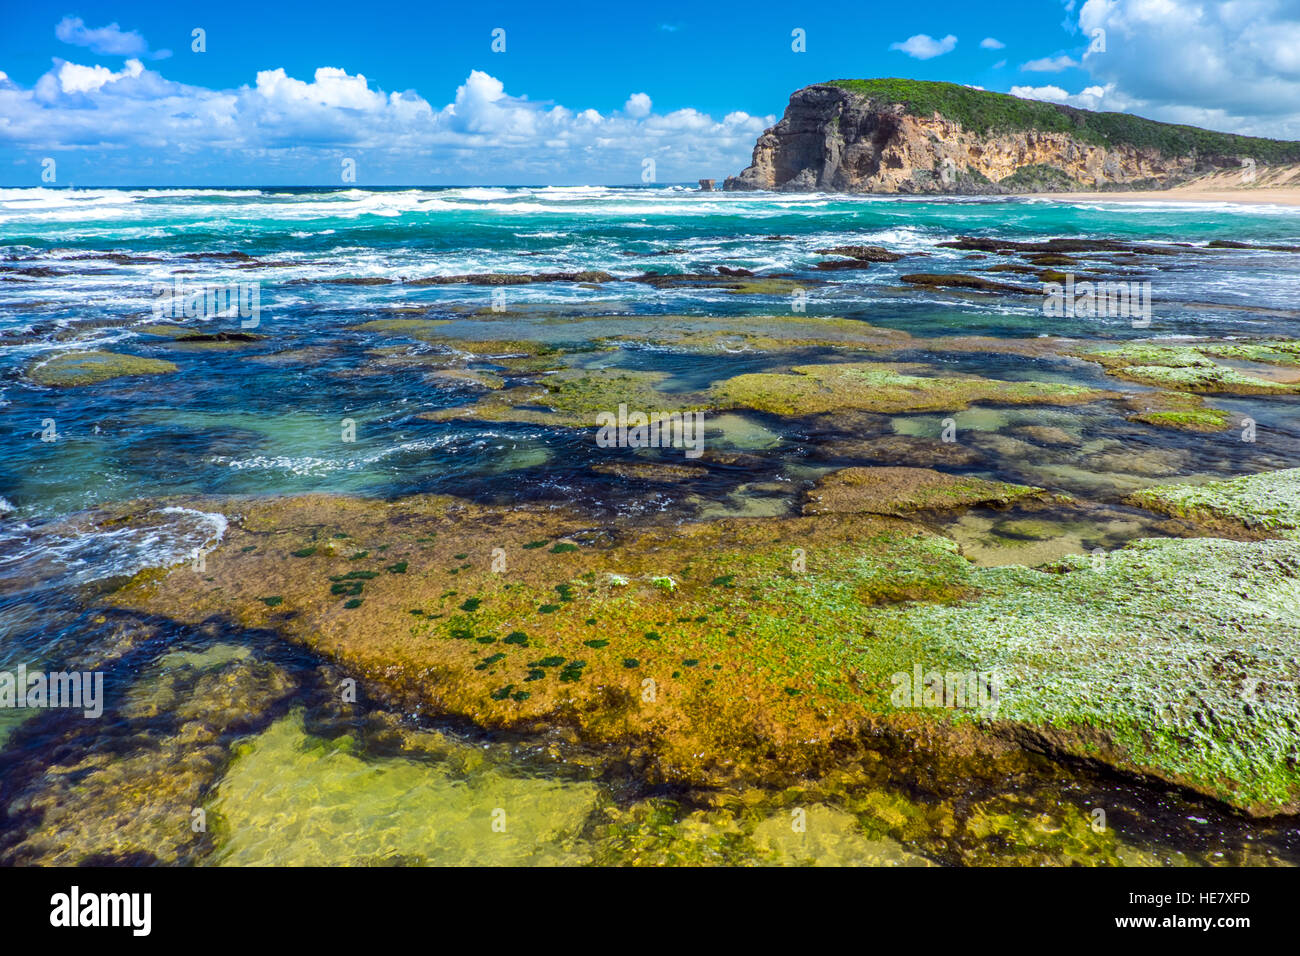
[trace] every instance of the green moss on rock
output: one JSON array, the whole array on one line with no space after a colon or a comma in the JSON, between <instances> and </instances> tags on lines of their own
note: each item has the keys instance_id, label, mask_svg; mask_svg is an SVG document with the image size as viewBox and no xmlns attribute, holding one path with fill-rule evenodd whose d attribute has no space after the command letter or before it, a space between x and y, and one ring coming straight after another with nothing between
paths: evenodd
<instances>
[{"instance_id":1,"label":"green moss on rock","mask_svg":"<svg viewBox=\"0 0 1300 956\"><path fill-rule=\"evenodd\" d=\"M947 511L979 505L1005 506L1019 500L1044 494L1043 489L986 480L977 477L948 475L926 468L896 467L858 467L839 470L819 480L809 492L803 510L806 515L860 512L901 516L924 510Z\"/></svg>"},{"instance_id":2,"label":"green moss on rock","mask_svg":"<svg viewBox=\"0 0 1300 956\"><path fill-rule=\"evenodd\" d=\"M1211 525L1226 521L1247 529L1300 541L1300 468L1247 475L1223 481L1214 481L1197 484L1170 484L1143 489L1129 496L1130 503L1163 513Z\"/></svg>"},{"instance_id":3,"label":"green moss on rock","mask_svg":"<svg viewBox=\"0 0 1300 956\"><path fill-rule=\"evenodd\" d=\"M951 541L896 518L851 513L593 530L590 515L553 508L492 508L446 498L406 498L396 502L309 496L243 502L209 574L141 575L115 594L114 602L184 622L227 616L242 627L273 628L363 676L401 700L498 728L572 727L584 740L636 758L652 778L706 784L745 779L783 782L822 772L849 754L899 741L911 761L934 761L949 773L980 772L1029 748L1168 780L1257 814L1300 810L1300 716L1293 660L1300 655L1300 541L1143 540L1104 557L1068 558L1051 569L975 568ZM371 571L394 559L411 561L408 574L381 574L365 582L365 615L349 612L327 594L328 577L358 569L341 554L290 561L288 554L327 533L342 533L362 549L389 546ZM992 712L897 700L897 680L920 671L994 674L1001 689ZM508 556L510 575L494 574L483 541L486 527ZM525 545L580 536L585 546L562 552ZM480 671L482 641L504 656ZM454 580L450 575L453 552L468 555ZM458 609L470 593L482 601L471 614ZM283 607L268 608L258 597L283 594ZM527 650L504 639L526 633ZM654 681L653 701L643 695L646 679Z\"/></svg>"},{"instance_id":4,"label":"green moss on rock","mask_svg":"<svg viewBox=\"0 0 1300 956\"><path fill-rule=\"evenodd\" d=\"M719 408L748 408L791 417L851 409L891 414L908 411L961 410L976 402L1017 404L1074 405L1108 397L1109 393L1088 387L1050 382L1008 381L983 378L926 377L906 373L920 369L913 365L874 363L847 363L843 364L794 366L790 373L747 373L716 384L712 392Z\"/></svg>"},{"instance_id":5,"label":"green moss on rock","mask_svg":"<svg viewBox=\"0 0 1300 956\"><path fill-rule=\"evenodd\" d=\"M173 362L105 351L63 352L50 358L35 360L27 369L27 376L40 385L59 387L82 386L122 377L170 373L179 370Z\"/></svg>"}]
</instances>

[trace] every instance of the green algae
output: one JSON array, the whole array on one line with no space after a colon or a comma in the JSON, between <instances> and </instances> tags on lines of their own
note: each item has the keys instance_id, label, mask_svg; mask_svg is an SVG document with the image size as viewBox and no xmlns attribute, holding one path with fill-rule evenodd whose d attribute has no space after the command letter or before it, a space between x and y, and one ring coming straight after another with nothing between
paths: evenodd
<instances>
[{"instance_id":1,"label":"green algae","mask_svg":"<svg viewBox=\"0 0 1300 956\"><path fill-rule=\"evenodd\" d=\"M117 600L188 621L235 610L243 627L272 627L399 693L489 727L536 727L560 720L589 742L634 749L658 779L698 782L801 777L865 744L925 729L925 745L909 759L935 761L952 772L1018 749L1017 740L1053 753L1169 780L1254 812L1273 813L1297 805L1295 694L1283 661L1296 655L1300 544L1289 542L1141 541L1108 555L1064 558L1055 569L975 568L952 541L897 519L852 513L645 528L561 555L523 547L527 542L562 540L591 524L551 509L494 511L434 498L368 503L318 497L250 505L230 529L227 547L236 550L253 527L262 545L255 554L227 553L205 580L179 573L127 585ZM302 539L283 532L301 520L318 529L339 522L359 545L389 542L392 556L423 555L422 574L385 575L368 582L366 617L340 615L284 555ZM1004 689L995 715L945 707L908 707L894 701L892 681L919 665L925 670L995 673ZM484 602L472 616L451 614L443 553L480 532L486 521L511 558L509 580L477 566L462 573ZM526 631L534 660L512 655L479 672L474 639L490 643ZM275 616L242 595L273 586L298 613ZM1242 678L1259 680L1255 699L1238 697ZM658 689L654 701L643 700L640 681L649 677ZM557 573L570 599L555 603ZM528 683L528 699L501 690ZM408 542L435 530L435 544ZM592 621L606 646L592 647Z\"/></svg>"},{"instance_id":2,"label":"green algae","mask_svg":"<svg viewBox=\"0 0 1300 956\"><path fill-rule=\"evenodd\" d=\"M1139 421L1150 425L1196 431L1219 431L1228 428L1230 417L1227 412L1216 409L1200 409L1184 411L1154 411L1132 416L1130 420Z\"/></svg>"},{"instance_id":3,"label":"green algae","mask_svg":"<svg viewBox=\"0 0 1300 956\"><path fill-rule=\"evenodd\" d=\"M173 865L193 863L211 849L210 835L192 827L192 811L200 807L224 767L230 739L254 726L296 688L292 676L276 665L252 658L245 648L219 643L201 651L175 651L161 655L111 696L112 719L86 721L56 743L66 753L42 768L20 772L11 759L6 768L6 808L23 812L8 816L0 863L34 865L140 864ZM50 758L33 754L43 764Z\"/></svg>"},{"instance_id":4,"label":"green algae","mask_svg":"<svg viewBox=\"0 0 1300 956\"><path fill-rule=\"evenodd\" d=\"M1218 342L1195 342L1173 345L1143 341L1114 346L1103 346L1075 352L1078 356L1099 362L1108 368L1131 366L1212 367L1216 365L1210 356L1267 364L1290 365L1300 364L1300 340L1266 340L1249 342L1228 341Z\"/></svg>"},{"instance_id":5,"label":"green algae","mask_svg":"<svg viewBox=\"0 0 1300 956\"><path fill-rule=\"evenodd\" d=\"M437 331L439 327L451 324L451 320L422 318L386 318L371 320L348 327L350 330L376 332L399 333L408 335L414 338L424 338Z\"/></svg>"},{"instance_id":6,"label":"green algae","mask_svg":"<svg viewBox=\"0 0 1300 956\"><path fill-rule=\"evenodd\" d=\"M162 360L104 351L63 352L50 358L37 360L28 366L27 375L38 384L56 387L84 386L123 377L169 373L179 371L174 363Z\"/></svg>"},{"instance_id":7,"label":"green algae","mask_svg":"<svg viewBox=\"0 0 1300 956\"><path fill-rule=\"evenodd\" d=\"M947 475L930 469L903 467L857 468L841 469L820 479L808 493L804 513L809 515L859 512L901 516L924 510L951 510L980 505L1005 506L1022 499L1044 495L1044 489L986 480L976 477Z\"/></svg>"},{"instance_id":8,"label":"green algae","mask_svg":"<svg viewBox=\"0 0 1300 956\"><path fill-rule=\"evenodd\" d=\"M1300 365L1300 340L1274 340L1270 341L1239 343L1231 342L1197 346L1200 351L1218 357L1267 364L1290 365Z\"/></svg>"},{"instance_id":9,"label":"green algae","mask_svg":"<svg viewBox=\"0 0 1300 956\"><path fill-rule=\"evenodd\" d=\"M1183 389L1194 392L1244 394L1300 394L1300 384L1277 382L1245 374L1235 369L1215 365L1211 367L1124 366L1114 372L1118 377L1144 384L1162 388Z\"/></svg>"},{"instance_id":10,"label":"green algae","mask_svg":"<svg viewBox=\"0 0 1300 956\"><path fill-rule=\"evenodd\" d=\"M661 372L609 369L598 371L568 370L549 375L535 385L503 389L484 397L474 404L421 413L419 417L437 421L455 420L459 418L581 427L595 427L599 413L616 414L621 403L630 409L662 412L691 410L703 407L701 402L689 396L666 392L659 387L667 375Z\"/></svg>"},{"instance_id":11,"label":"green algae","mask_svg":"<svg viewBox=\"0 0 1300 956\"><path fill-rule=\"evenodd\" d=\"M192 329L180 325L169 323L150 323L131 327L131 331L141 334L170 339L179 337L190 333Z\"/></svg>"},{"instance_id":12,"label":"green algae","mask_svg":"<svg viewBox=\"0 0 1300 956\"><path fill-rule=\"evenodd\" d=\"M1189 368L1193 367L1214 368L1215 363L1194 346L1160 344L1142 341L1113 346L1109 345L1079 350L1074 354L1102 364L1107 369L1122 368L1133 366L1159 366L1169 368Z\"/></svg>"},{"instance_id":13,"label":"green algae","mask_svg":"<svg viewBox=\"0 0 1300 956\"><path fill-rule=\"evenodd\" d=\"M1189 393L1172 391L1158 391L1127 396L1124 400L1125 406L1133 410L1133 414L1126 416L1129 421L1135 421L1155 426L1199 432L1223 431L1231 426L1231 415L1225 410L1205 406L1203 397Z\"/></svg>"},{"instance_id":14,"label":"green algae","mask_svg":"<svg viewBox=\"0 0 1300 956\"><path fill-rule=\"evenodd\" d=\"M1213 539L1173 540L1144 539L1104 557L1066 557L1055 574L1013 566L978 570L971 578L982 594L977 602L953 605L918 604L880 611L877 633L924 635L937 655L965 654L1001 676L997 720L1013 722L1038 738L1041 746L1139 770L1208 793L1236 806L1264 813L1295 807L1300 799L1300 713L1294 669L1286 663L1300 651L1300 545L1289 542L1236 542Z\"/></svg>"},{"instance_id":15,"label":"green algae","mask_svg":"<svg viewBox=\"0 0 1300 956\"><path fill-rule=\"evenodd\" d=\"M1129 496L1130 503L1166 514L1212 524L1229 522L1247 529L1300 541L1300 468L1241 476L1232 479L1194 484L1170 484L1142 489Z\"/></svg>"},{"instance_id":16,"label":"green algae","mask_svg":"<svg viewBox=\"0 0 1300 956\"><path fill-rule=\"evenodd\" d=\"M1068 351L1072 355L1099 363L1111 374L1123 379L1160 388L1199 393L1256 394L1286 394L1300 392L1300 384L1277 381L1246 374L1239 370L1215 362L1210 356L1268 363L1294 364L1300 353L1291 342L1255 343L1202 343L1171 345L1141 341L1115 346L1104 346ZM1180 424L1179 416L1165 416L1152 424ZM1207 417L1200 416L1200 424L1210 425ZM1182 416L1195 420L1199 416Z\"/></svg>"},{"instance_id":17,"label":"green algae","mask_svg":"<svg viewBox=\"0 0 1300 956\"><path fill-rule=\"evenodd\" d=\"M690 316L671 315L654 317L649 328L642 324L625 332L604 337L599 340L612 345L628 342L690 352L784 352L796 349L818 347L856 349L895 349L909 346L913 341L906 332L873 326L863 321L838 317L782 316Z\"/></svg>"},{"instance_id":18,"label":"green algae","mask_svg":"<svg viewBox=\"0 0 1300 956\"><path fill-rule=\"evenodd\" d=\"M714 385L713 394L719 408L747 408L790 417L852 409L884 413L911 411L960 410L976 402L1015 404L1078 404L1108 397L1102 390L1054 382L1008 381L982 378L924 377L908 374L918 366L874 363L850 363L831 365L805 365L792 367L791 374L749 372Z\"/></svg>"},{"instance_id":19,"label":"green algae","mask_svg":"<svg viewBox=\"0 0 1300 956\"><path fill-rule=\"evenodd\" d=\"M498 390L505 387L505 381L500 376L490 372L467 369L443 369L429 374L428 380L434 382L444 382L450 384L457 384L472 385L493 390Z\"/></svg>"},{"instance_id":20,"label":"green algae","mask_svg":"<svg viewBox=\"0 0 1300 956\"><path fill-rule=\"evenodd\" d=\"M846 411L897 412L960 410L979 402L1007 404L1066 405L1086 403L1113 395L1103 390L1060 382L1010 381L983 378L920 375L921 365L890 363L849 363L829 365L799 365L786 372L747 373L715 383L709 390L692 393L666 390L667 373L622 369L565 369L531 383L498 390L469 404L421 413L420 417L437 421L472 419L592 428L599 413L614 413L621 404L635 411L674 412L745 409L787 416L798 416ZM715 428L734 417L723 415L712 423ZM723 442L729 439L724 426Z\"/></svg>"},{"instance_id":21,"label":"green algae","mask_svg":"<svg viewBox=\"0 0 1300 956\"><path fill-rule=\"evenodd\" d=\"M589 862L591 850L580 843L581 830L598 802L596 785L513 775L488 765L469 775L457 765L469 757L426 762L396 757L368 759L354 752L346 737L331 741L306 734L300 713L282 719L241 747L207 807L216 830L217 849L208 862L221 866L368 865L400 863L427 865L571 865Z\"/></svg>"}]
</instances>

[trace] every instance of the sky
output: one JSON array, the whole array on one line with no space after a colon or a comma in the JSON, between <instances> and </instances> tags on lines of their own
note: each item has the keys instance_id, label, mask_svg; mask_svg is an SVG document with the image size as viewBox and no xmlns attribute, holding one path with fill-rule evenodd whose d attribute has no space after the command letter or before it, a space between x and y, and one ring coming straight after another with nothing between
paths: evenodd
<instances>
[{"instance_id":1,"label":"sky","mask_svg":"<svg viewBox=\"0 0 1300 956\"><path fill-rule=\"evenodd\" d=\"M83 186L613 184L721 179L746 166L756 137L779 118L792 91L828 79L892 76L950 81L1011 94L1255 135L1300 138L1300 0L1041 0L782 3L752 0L741 8L697 3L394 2L390 0L293 2L73 2L65 9L4 0L0 15L0 186Z\"/></svg>"}]
</instances>

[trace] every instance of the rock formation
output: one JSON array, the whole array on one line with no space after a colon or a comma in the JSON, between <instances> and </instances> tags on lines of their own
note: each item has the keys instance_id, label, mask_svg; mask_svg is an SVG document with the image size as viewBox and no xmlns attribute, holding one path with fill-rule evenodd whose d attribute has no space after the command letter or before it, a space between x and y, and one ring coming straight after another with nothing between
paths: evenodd
<instances>
[{"instance_id":1,"label":"rock formation","mask_svg":"<svg viewBox=\"0 0 1300 956\"><path fill-rule=\"evenodd\" d=\"M1300 143L1245 137L1156 122L1127 114L1097 113L949 84L899 80L868 80L816 84L794 92L782 119L758 138L750 167L725 181L725 190L834 191L861 193L1001 193L1168 187L1211 170L1254 168L1252 162L1293 162L1300 158Z\"/></svg>"}]
</instances>

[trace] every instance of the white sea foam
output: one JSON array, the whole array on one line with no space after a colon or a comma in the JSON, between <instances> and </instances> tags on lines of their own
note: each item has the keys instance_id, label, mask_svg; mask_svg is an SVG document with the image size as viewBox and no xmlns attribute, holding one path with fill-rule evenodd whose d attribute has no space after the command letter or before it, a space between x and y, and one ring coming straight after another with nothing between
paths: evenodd
<instances>
[{"instance_id":1,"label":"white sea foam","mask_svg":"<svg viewBox=\"0 0 1300 956\"><path fill-rule=\"evenodd\" d=\"M152 511L125 527L103 528L92 515L63 521L34 524L24 523L0 528L0 586L31 586L52 578L78 584L120 575L130 575L148 567L166 567L192 559L196 551L212 549L221 541L227 529L227 519L223 514L172 506Z\"/></svg>"}]
</instances>

